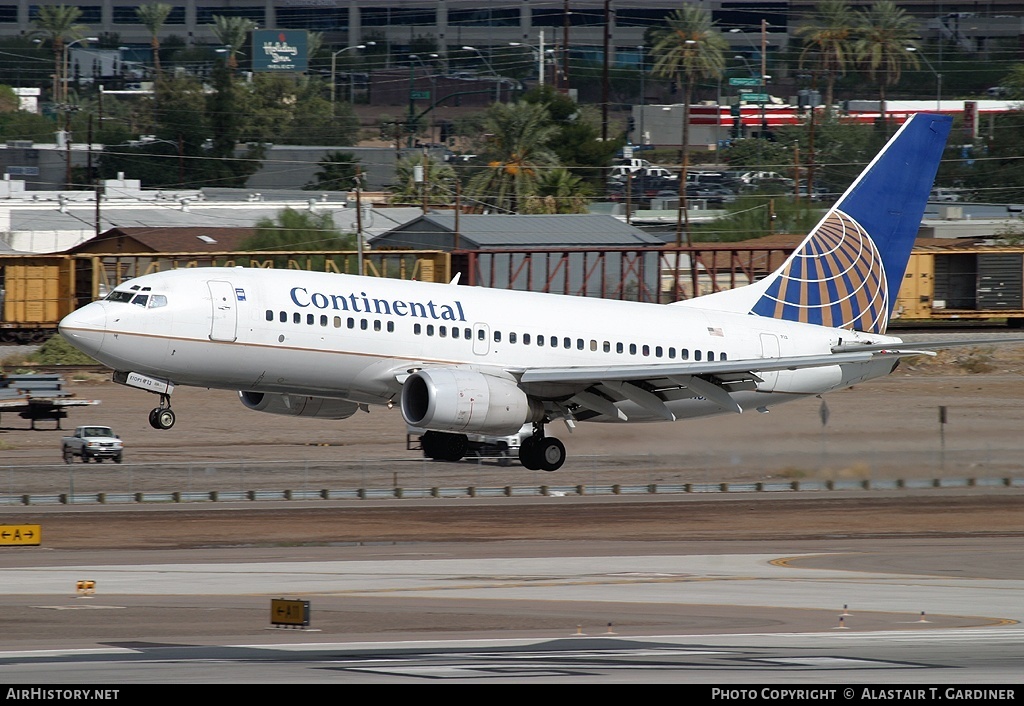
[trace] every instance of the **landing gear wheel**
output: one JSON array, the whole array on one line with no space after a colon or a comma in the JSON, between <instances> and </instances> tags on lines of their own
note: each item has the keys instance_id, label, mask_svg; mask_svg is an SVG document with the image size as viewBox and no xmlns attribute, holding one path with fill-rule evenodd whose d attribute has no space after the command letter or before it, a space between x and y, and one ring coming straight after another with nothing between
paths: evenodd
<instances>
[{"instance_id":1,"label":"landing gear wheel","mask_svg":"<svg viewBox=\"0 0 1024 706\"><path fill-rule=\"evenodd\" d=\"M545 437L538 442L536 449L536 454L539 459L539 464L541 469L548 472L552 472L558 470L563 464L566 458L566 454L564 446L557 438L549 437Z\"/></svg>"},{"instance_id":2,"label":"landing gear wheel","mask_svg":"<svg viewBox=\"0 0 1024 706\"><path fill-rule=\"evenodd\" d=\"M175 414L170 408L161 407L150 410L149 419L150 424L153 428L163 430L169 429L175 424Z\"/></svg>"},{"instance_id":3,"label":"landing gear wheel","mask_svg":"<svg viewBox=\"0 0 1024 706\"><path fill-rule=\"evenodd\" d=\"M164 430L169 429L175 424L175 416L171 408L169 394L160 394L160 405L149 412L149 423L155 429Z\"/></svg>"},{"instance_id":4,"label":"landing gear wheel","mask_svg":"<svg viewBox=\"0 0 1024 706\"><path fill-rule=\"evenodd\" d=\"M522 440L519 452L519 459L521 464L528 470L540 470L541 467L539 454L536 451L539 439L538 437L532 436Z\"/></svg>"},{"instance_id":5,"label":"landing gear wheel","mask_svg":"<svg viewBox=\"0 0 1024 706\"><path fill-rule=\"evenodd\" d=\"M451 462L456 462L462 459L465 455L468 448L468 439L466 435L460 434L443 434L441 459Z\"/></svg>"},{"instance_id":6,"label":"landing gear wheel","mask_svg":"<svg viewBox=\"0 0 1024 706\"><path fill-rule=\"evenodd\" d=\"M427 431L421 437L421 446L425 457L434 460L443 460L445 444L443 433L435 431Z\"/></svg>"}]
</instances>

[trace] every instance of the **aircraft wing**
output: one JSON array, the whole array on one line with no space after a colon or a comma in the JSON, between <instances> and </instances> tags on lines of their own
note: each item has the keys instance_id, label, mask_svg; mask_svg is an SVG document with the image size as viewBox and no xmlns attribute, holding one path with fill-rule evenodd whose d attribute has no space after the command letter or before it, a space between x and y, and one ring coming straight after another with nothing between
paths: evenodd
<instances>
[{"instance_id":1,"label":"aircraft wing","mask_svg":"<svg viewBox=\"0 0 1024 706\"><path fill-rule=\"evenodd\" d=\"M662 363L641 365L585 366L534 368L516 373L522 387L558 392L569 396L568 401L589 411L626 421L625 414L614 405L616 401L629 400L668 421L676 418L664 403L672 394L704 397L728 411L741 412L742 408L732 396L733 392L755 389L763 380L758 373L848 364L858 364L886 358L893 359L923 355L934 356L936 350L966 346L992 345L1024 342L1024 338L1001 338L907 343L862 344L852 343L823 354L721 361Z\"/></svg>"},{"instance_id":2,"label":"aircraft wing","mask_svg":"<svg viewBox=\"0 0 1024 706\"><path fill-rule=\"evenodd\" d=\"M519 376L520 384L525 388L550 386L569 390L569 401L594 412L626 421L624 413L613 405L615 401L629 400L667 420L674 420L675 416L664 403L669 394L705 397L728 411L741 412L741 408L732 396L733 392L755 389L763 380L757 373L836 365L864 363L881 358L892 358L929 353L918 350L888 350L847 352L756 359L635 365L553 367L528 369Z\"/></svg>"},{"instance_id":3,"label":"aircraft wing","mask_svg":"<svg viewBox=\"0 0 1024 706\"><path fill-rule=\"evenodd\" d=\"M929 341L903 342L899 344L886 343L878 344L863 344L852 342L833 349L834 352L877 351L911 348L921 349L916 353L925 354L935 351L958 347L1016 344L1024 343L1024 337L980 339L956 339ZM912 355L915 353L906 353L903 355Z\"/></svg>"}]
</instances>

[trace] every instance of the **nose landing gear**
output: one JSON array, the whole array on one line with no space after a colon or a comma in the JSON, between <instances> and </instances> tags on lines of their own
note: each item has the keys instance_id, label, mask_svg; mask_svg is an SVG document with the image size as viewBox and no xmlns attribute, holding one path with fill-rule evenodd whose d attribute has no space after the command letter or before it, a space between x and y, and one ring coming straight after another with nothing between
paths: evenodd
<instances>
[{"instance_id":1,"label":"nose landing gear","mask_svg":"<svg viewBox=\"0 0 1024 706\"><path fill-rule=\"evenodd\" d=\"M175 415L170 406L170 396L167 394L160 394L160 405L149 412L149 423L154 429L165 430L169 429L175 424Z\"/></svg>"}]
</instances>

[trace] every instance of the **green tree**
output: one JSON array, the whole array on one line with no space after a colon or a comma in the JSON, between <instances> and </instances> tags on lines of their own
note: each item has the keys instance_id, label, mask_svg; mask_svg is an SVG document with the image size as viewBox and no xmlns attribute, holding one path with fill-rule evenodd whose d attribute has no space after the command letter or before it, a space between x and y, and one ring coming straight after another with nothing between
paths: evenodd
<instances>
[{"instance_id":1,"label":"green tree","mask_svg":"<svg viewBox=\"0 0 1024 706\"><path fill-rule=\"evenodd\" d=\"M1000 85L1007 89L1008 93L1008 98L1018 101L1024 100L1024 64L1016 64L1011 68L1009 73L1001 80Z\"/></svg>"},{"instance_id":2,"label":"green tree","mask_svg":"<svg viewBox=\"0 0 1024 706\"><path fill-rule=\"evenodd\" d=\"M916 20L890 0L880 0L872 6L858 13L858 37L855 43L855 49L858 59L865 67L871 80L878 84L880 101L880 121L884 131L887 120L886 111L886 87L898 84L904 67L918 68L920 62L914 52L920 48L917 39L919 32Z\"/></svg>"},{"instance_id":3,"label":"green tree","mask_svg":"<svg viewBox=\"0 0 1024 706\"><path fill-rule=\"evenodd\" d=\"M233 70L238 68L237 55L248 39L249 33L256 29L257 24L248 18L231 16L213 15L214 23L211 27L214 34L227 52L226 64L229 69Z\"/></svg>"},{"instance_id":4,"label":"green tree","mask_svg":"<svg viewBox=\"0 0 1024 706\"><path fill-rule=\"evenodd\" d=\"M733 170L753 170L782 171L792 164L792 151L785 140L780 140L772 142L761 138L739 138L731 141L728 147L722 153L722 157Z\"/></svg>"},{"instance_id":5,"label":"green tree","mask_svg":"<svg viewBox=\"0 0 1024 706\"><path fill-rule=\"evenodd\" d=\"M0 114L0 139L7 140L31 140L35 142L51 142L57 126L52 118L25 111L16 111Z\"/></svg>"},{"instance_id":6,"label":"green tree","mask_svg":"<svg viewBox=\"0 0 1024 706\"><path fill-rule=\"evenodd\" d=\"M393 195L388 199L392 203L401 203L406 204L424 201L431 205L446 205L454 202L456 189L456 173L450 165L424 154L416 154L400 159L396 164L396 178L391 190ZM422 167L422 181L417 181L418 167Z\"/></svg>"},{"instance_id":7,"label":"green tree","mask_svg":"<svg viewBox=\"0 0 1024 706\"><path fill-rule=\"evenodd\" d=\"M767 236L776 233L805 233L815 226L822 216L822 210L815 205L808 205L804 199L798 204L790 197L757 194L741 197L727 207L728 215L705 224L698 224L695 229L696 240L715 242L734 242Z\"/></svg>"},{"instance_id":8,"label":"green tree","mask_svg":"<svg viewBox=\"0 0 1024 706\"><path fill-rule=\"evenodd\" d=\"M136 13L140 21L150 33L154 67L155 72L158 76L161 71L160 57L159 53L160 45L158 34L174 7L168 4L158 2L142 5L136 8Z\"/></svg>"},{"instance_id":9,"label":"green tree","mask_svg":"<svg viewBox=\"0 0 1024 706\"><path fill-rule=\"evenodd\" d=\"M562 214L587 212L593 191L583 179L564 167L556 167L542 171L537 182L536 193L526 199L522 212L527 213Z\"/></svg>"},{"instance_id":10,"label":"green tree","mask_svg":"<svg viewBox=\"0 0 1024 706\"><path fill-rule=\"evenodd\" d=\"M804 39L804 46L800 54L799 64L802 69L808 64L813 65L815 71L824 76L826 82L825 105L826 110L830 110L834 100L834 89L836 80L845 74L847 67L853 58L853 49L857 24L855 15L845 0L824 0L815 7L815 13L805 22L797 26L795 34Z\"/></svg>"},{"instance_id":11,"label":"green tree","mask_svg":"<svg viewBox=\"0 0 1024 706\"><path fill-rule=\"evenodd\" d=\"M359 172L359 161L352 153L335 151L327 154L318 161L319 168L315 176L315 180L306 184L302 189L309 190L346 191L354 188L356 179Z\"/></svg>"},{"instance_id":12,"label":"green tree","mask_svg":"<svg viewBox=\"0 0 1024 706\"><path fill-rule=\"evenodd\" d=\"M277 214L276 219L262 218L255 223L256 233L239 243L239 249L251 251L332 250L343 251L355 249L355 235L342 233L335 226L332 215L328 212L300 211L290 208L286 208Z\"/></svg>"},{"instance_id":13,"label":"green tree","mask_svg":"<svg viewBox=\"0 0 1024 706\"><path fill-rule=\"evenodd\" d=\"M204 160L205 170L212 185L243 187L248 178L259 169L265 148L262 142L250 142L244 154L235 155L240 141L249 129L248 123L238 117L249 115L247 100L250 95L235 79L233 70L222 64L214 68L213 81L213 92L206 97L206 112L211 130L212 147L206 153L213 160Z\"/></svg>"},{"instance_id":14,"label":"green tree","mask_svg":"<svg viewBox=\"0 0 1024 706\"><path fill-rule=\"evenodd\" d=\"M13 88L7 85L0 85L0 113L11 113L20 110L20 102L18 97Z\"/></svg>"},{"instance_id":15,"label":"green tree","mask_svg":"<svg viewBox=\"0 0 1024 706\"><path fill-rule=\"evenodd\" d=\"M716 79L722 75L728 43L715 28L710 11L693 5L686 5L667 16L667 27L658 29L653 35L654 42L651 52L655 59L653 71L656 75L674 78L683 86L683 110L681 143L680 206L676 232L676 243L680 246L685 225L687 245L691 242L685 187L688 164L689 126L689 109L695 84L704 79Z\"/></svg>"},{"instance_id":16,"label":"green tree","mask_svg":"<svg viewBox=\"0 0 1024 706\"><path fill-rule=\"evenodd\" d=\"M64 48L65 44L83 37L89 28L85 25L77 23L83 13L78 7L61 5L57 6L41 5L37 9L38 14L33 23L36 28L31 35L43 35L49 40L54 56L54 73L53 100L58 102L62 97L63 91L61 87L66 79L64 75Z\"/></svg>"},{"instance_id":17,"label":"green tree","mask_svg":"<svg viewBox=\"0 0 1024 706\"><path fill-rule=\"evenodd\" d=\"M601 188L610 163L624 142L621 138L602 141L600 134L600 119L595 110L589 107L584 108L567 96L556 91L549 84L541 88L532 89L522 96L524 101L544 105L557 129L551 137L548 145L558 158L559 164L572 169L573 174L589 182L592 187Z\"/></svg>"},{"instance_id":18,"label":"green tree","mask_svg":"<svg viewBox=\"0 0 1024 706\"><path fill-rule=\"evenodd\" d=\"M489 136L484 153L487 166L471 178L467 186L467 196L476 201L479 206L509 212L517 212L521 203L527 198L535 195L539 169L558 165L557 157L548 145L558 128L553 124L546 108L542 105L519 101L510 104L495 103L488 109L484 124L485 131Z\"/></svg>"}]
</instances>

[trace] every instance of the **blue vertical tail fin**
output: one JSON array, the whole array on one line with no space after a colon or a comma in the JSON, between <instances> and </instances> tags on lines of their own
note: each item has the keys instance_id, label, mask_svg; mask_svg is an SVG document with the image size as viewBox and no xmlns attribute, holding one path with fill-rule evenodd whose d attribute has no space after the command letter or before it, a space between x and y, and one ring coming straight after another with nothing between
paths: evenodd
<instances>
[{"instance_id":1,"label":"blue vertical tail fin","mask_svg":"<svg viewBox=\"0 0 1024 706\"><path fill-rule=\"evenodd\" d=\"M780 268L765 279L749 287L690 300L692 306L748 312L755 315L884 334L897 296L951 126L951 116L917 113L905 123Z\"/></svg>"}]
</instances>

